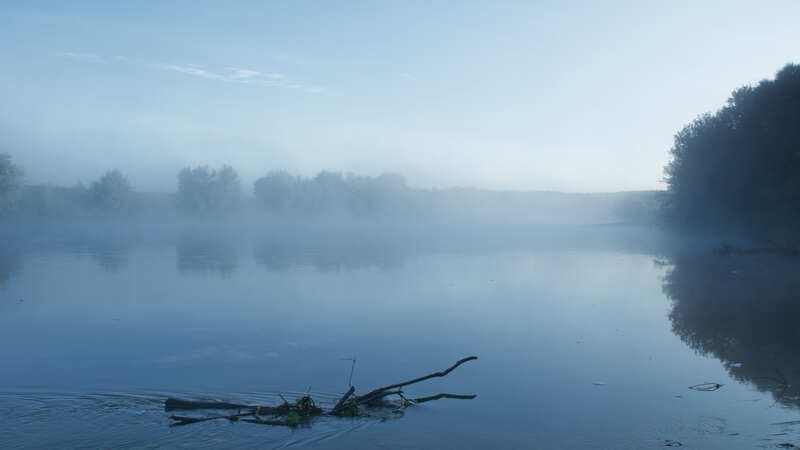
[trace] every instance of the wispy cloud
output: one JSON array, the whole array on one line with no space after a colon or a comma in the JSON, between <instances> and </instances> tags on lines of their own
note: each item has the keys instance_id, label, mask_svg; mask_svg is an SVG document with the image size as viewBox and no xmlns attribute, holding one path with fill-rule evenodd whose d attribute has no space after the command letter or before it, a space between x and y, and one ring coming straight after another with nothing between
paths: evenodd
<instances>
[{"instance_id":1,"label":"wispy cloud","mask_svg":"<svg viewBox=\"0 0 800 450\"><path fill-rule=\"evenodd\" d=\"M170 64L164 64L160 66L166 70L177 72L187 75L192 76L234 83L259 85L282 88L294 90L298 90L309 93L320 93L325 90L320 86L306 84L292 80L284 74L276 72L264 72L246 68L230 67L217 71L213 71L200 66L193 66Z\"/></svg>"},{"instance_id":2,"label":"wispy cloud","mask_svg":"<svg viewBox=\"0 0 800 450\"><path fill-rule=\"evenodd\" d=\"M61 52L57 54L62 57L77 61L95 63L104 62L104 59L96 54L79 52Z\"/></svg>"},{"instance_id":3,"label":"wispy cloud","mask_svg":"<svg viewBox=\"0 0 800 450\"><path fill-rule=\"evenodd\" d=\"M259 71L252 70L248 69L236 68L232 67L227 69L230 73L229 75L231 79L244 81L256 78L262 75Z\"/></svg>"},{"instance_id":4,"label":"wispy cloud","mask_svg":"<svg viewBox=\"0 0 800 450\"><path fill-rule=\"evenodd\" d=\"M117 55L110 58L105 58L99 55L91 53L69 51L57 53L59 56L80 62L89 63L104 63L131 64L149 67L155 69L179 73L185 75L223 82L245 84L302 91L313 94L321 93L325 90L322 86L303 83L294 80L282 73L271 71L261 71L248 68L234 67L227 67L220 69L211 69L198 65L192 65L169 63L154 63L139 59Z\"/></svg>"},{"instance_id":5,"label":"wispy cloud","mask_svg":"<svg viewBox=\"0 0 800 450\"><path fill-rule=\"evenodd\" d=\"M218 79L223 80L226 79L222 76L208 71L202 68L189 66L185 66L170 64L166 64L162 66L164 69L181 73L188 75L205 78L212 79Z\"/></svg>"},{"instance_id":6,"label":"wispy cloud","mask_svg":"<svg viewBox=\"0 0 800 450\"><path fill-rule=\"evenodd\" d=\"M161 64L163 69L181 73L187 75L232 83L250 84L282 88L302 91L312 94L319 94L325 90L322 86L312 85L298 82L290 79L282 73L274 72L267 72L239 67L227 67L221 70L213 71L200 66L192 66L173 64Z\"/></svg>"}]
</instances>

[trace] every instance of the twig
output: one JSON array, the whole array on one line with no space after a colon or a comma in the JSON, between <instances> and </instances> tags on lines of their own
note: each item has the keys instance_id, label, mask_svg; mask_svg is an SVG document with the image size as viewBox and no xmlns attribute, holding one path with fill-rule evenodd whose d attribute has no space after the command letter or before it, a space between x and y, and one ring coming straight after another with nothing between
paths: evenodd
<instances>
[{"instance_id":1,"label":"twig","mask_svg":"<svg viewBox=\"0 0 800 450\"><path fill-rule=\"evenodd\" d=\"M431 374L407 381L379 388L372 391L362 396L356 397L355 401L358 403L366 403L376 397L380 398L383 391L389 390L414 384L436 377L443 377L445 376L462 364L466 362L478 359L478 356L469 356L458 361L453 365L444 371L436 372Z\"/></svg>"}]
</instances>

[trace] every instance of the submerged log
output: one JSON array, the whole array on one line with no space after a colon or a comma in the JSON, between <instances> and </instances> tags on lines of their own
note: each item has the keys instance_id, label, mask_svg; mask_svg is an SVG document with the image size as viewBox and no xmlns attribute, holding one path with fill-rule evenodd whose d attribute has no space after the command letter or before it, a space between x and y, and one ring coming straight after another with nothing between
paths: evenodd
<instances>
[{"instance_id":1,"label":"submerged log","mask_svg":"<svg viewBox=\"0 0 800 450\"><path fill-rule=\"evenodd\" d=\"M256 415L255 411L250 411L250 412L234 414L230 415L226 415L203 417L194 417L174 415L169 417L176 422L170 425L172 426L178 426L207 421L221 419L227 419L233 421L237 421L240 417L252 416Z\"/></svg>"},{"instance_id":2,"label":"submerged log","mask_svg":"<svg viewBox=\"0 0 800 450\"><path fill-rule=\"evenodd\" d=\"M225 402L209 401L198 401L186 400L170 397L165 400L165 411L180 410L209 409L241 409L256 408L257 406Z\"/></svg>"}]
</instances>

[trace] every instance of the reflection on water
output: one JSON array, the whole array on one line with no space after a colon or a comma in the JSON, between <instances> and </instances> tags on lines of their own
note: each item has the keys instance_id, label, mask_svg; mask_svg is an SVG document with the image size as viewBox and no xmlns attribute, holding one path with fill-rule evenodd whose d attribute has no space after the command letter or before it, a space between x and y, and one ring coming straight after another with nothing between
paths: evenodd
<instances>
[{"instance_id":1,"label":"reflection on water","mask_svg":"<svg viewBox=\"0 0 800 450\"><path fill-rule=\"evenodd\" d=\"M794 327L797 262L775 257L675 257L667 267L651 264L664 236L651 231L587 227L512 233L441 229L429 234L389 230L265 231L239 236L188 231L145 238L122 233L22 242L0 249L0 307L0 342L14 342L0 348L0 420L0 447L108 447L112 446L269 447L308 445L326 448L530 448L660 448L669 440L694 448L750 448L763 443L800 442L800 429L783 432L769 424L792 421L795 410L770 406L776 398L784 405L796 405L798 371L791 357L799 339ZM481 356L473 367L407 393L420 397L446 391L479 393L475 401L426 403L398 420L361 428L337 422L315 424L312 430L283 430L223 422L171 429L160 402L168 396L273 404L283 395L309 391L337 398L347 389L352 357L358 361L352 381L360 392L436 370L467 353ZM725 386L712 392L697 392L686 387L714 381ZM703 359L694 350L716 357Z\"/></svg>"},{"instance_id":2,"label":"reflection on water","mask_svg":"<svg viewBox=\"0 0 800 450\"><path fill-rule=\"evenodd\" d=\"M227 278L242 264L242 255L250 252L255 263L271 271L284 271L293 267L311 266L323 273L372 267L382 270L398 270L409 256L441 252L456 254L507 251L617 251L652 254L674 238L642 228L598 226L538 227L520 226L475 228L444 225L425 228L381 225L365 225L327 228L325 224L312 224L301 227L278 226L253 232L249 229L194 228L187 230L154 226L141 229L96 224L72 225L56 232L41 230L40 234L19 232L2 235L2 242L15 244L0 246L0 285L4 284L20 270L22 259L32 254L74 254L86 256L109 273L120 272L129 264L131 250L145 245L172 246L176 249L176 266L181 273L203 275L211 272Z\"/></svg>"},{"instance_id":3,"label":"reflection on water","mask_svg":"<svg viewBox=\"0 0 800 450\"><path fill-rule=\"evenodd\" d=\"M15 248L5 245L0 245L0 286L6 283L21 267L21 260L19 251Z\"/></svg>"},{"instance_id":4,"label":"reflection on water","mask_svg":"<svg viewBox=\"0 0 800 450\"><path fill-rule=\"evenodd\" d=\"M718 358L734 379L751 383L760 391L771 392L776 402L787 406L800 407L800 361L797 357L800 344L800 258L772 255L729 256L705 255L686 255L674 258L664 283L664 291L674 302L669 316L674 331L687 344L700 353Z\"/></svg>"},{"instance_id":5,"label":"reflection on water","mask_svg":"<svg viewBox=\"0 0 800 450\"><path fill-rule=\"evenodd\" d=\"M106 271L113 272L117 272L126 266L128 259L130 250L129 245L126 241L116 240L97 240L93 241L88 241L85 245L84 251L90 258Z\"/></svg>"},{"instance_id":6,"label":"reflection on water","mask_svg":"<svg viewBox=\"0 0 800 450\"><path fill-rule=\"evenodd\" d=\"M392 270L401 267L403 263L403 256L402 249L392 245L366 245L356 242L342 242L337 245L328 244L314 247L293 245L271 241L267 241L256 247L254 254L254 261L269 270L280 271L296 266L311 266L322 272L345 270L352 270L369 267L376 267L382 270Z\"/></svg>"},{"instance_id":7,"label":"reflection on water","mask_svg":"<svg viewBox=\"0 0 800 450\"><path fill-rule=\"evenodd\" d=\"M216 273L224 277L230 276L236 269L239 264L240 255L236 244L229 240L218 238L205 239L197 237L181 238L176 245L177 255L177 267L183 273L195 273L199 274Z\"/></svg>"}]
</instances>

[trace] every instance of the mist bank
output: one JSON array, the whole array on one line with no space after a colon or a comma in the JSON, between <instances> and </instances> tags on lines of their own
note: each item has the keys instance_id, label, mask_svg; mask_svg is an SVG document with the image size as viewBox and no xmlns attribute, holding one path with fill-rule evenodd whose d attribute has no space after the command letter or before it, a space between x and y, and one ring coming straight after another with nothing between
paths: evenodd
<instances>
[{"instance_id":1,"label":"mist bank","mask_svg":"<svg viewBox=\"0 0 800 450\"><path fill-rule=\"evenodd\" d=\"M655 224L658 217L657 204L663 193L656 191L641 191L614 193L579 193L492 191L466 188L435 190L409 190L385 203L376 201L365 207L324 201L319 209L302 207L287 211L264 207L257 199L244 197L223 211L185 212L176 193L131 192L128 207L117 211L102 211L93 206L81 189L45 186L25 187L18 209L0 219L7 222L61 222L65 220L130 221L218 222L223 223L303 220L308 221L382 221L517 224Z\"/></svg>"},{"instance_id":2,"label":"mist bank","mask_svg":"<svg viewBox=\"0 0 800 450\"><path fill-rule=\"evenodd\" d=\"M583 193L495 191L472 188L420 189L408 185L401 175L387 173L373 177L325 171L313 177L304 178L281 171L273 171L258 179L249 190L244 188L235 169L226 165L216 169L205 166L185 168L178 173L176 192L144 192L136 190L120 170L110 170L88 186L80 184L72 187L24 184L21 171L6 156L4 163L6 169L2 216L4 223L63 223L67 221L179 222L257 223L284 221L314 222L383 221L450 223L510 224L598 224L621 223L654 224L663 192L647 191L608 193Z\"/></svg>"}]
</instances>

